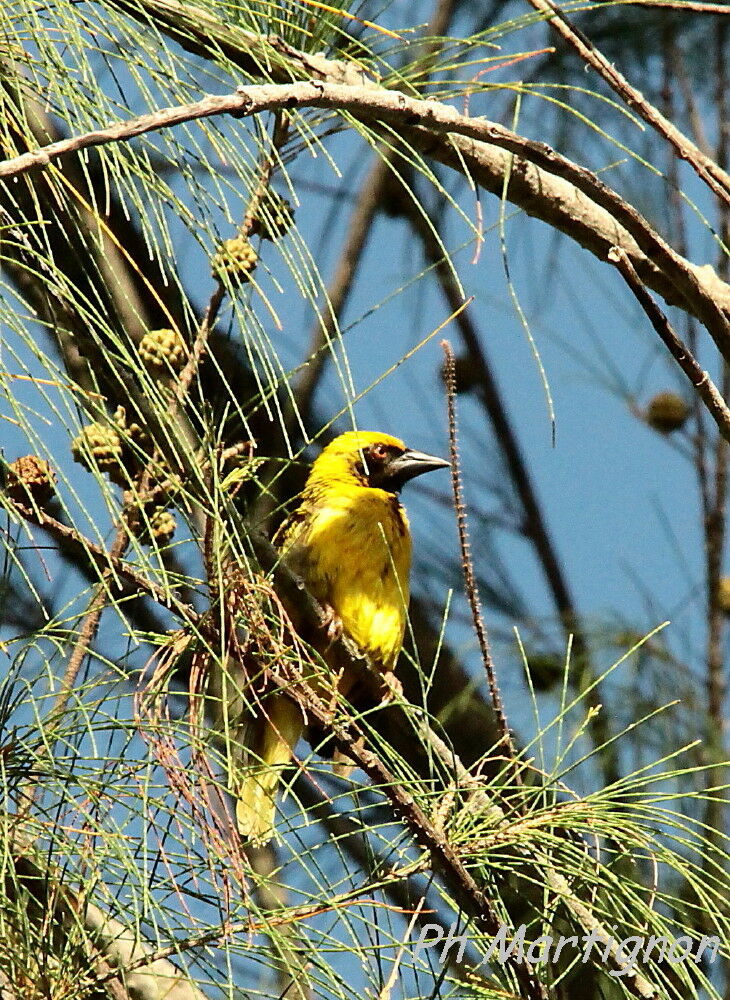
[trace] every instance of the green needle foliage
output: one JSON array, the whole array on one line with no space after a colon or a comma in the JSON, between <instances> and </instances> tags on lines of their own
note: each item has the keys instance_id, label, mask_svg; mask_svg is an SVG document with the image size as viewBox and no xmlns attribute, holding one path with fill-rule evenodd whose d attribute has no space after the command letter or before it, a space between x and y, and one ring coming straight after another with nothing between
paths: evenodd
<instances>
[{"instance_id":1,"label":"green needle foliage","mask_svg":"<svg viewBox=\"0 0 730 1000\"><path fill-rule=\"evenodd\" d=\"M424 389L419 362L448 320L459 321L466 351L466 258L497 235L513 304L543 374L540 347L512 282L511 201L550 222L555 205L518 194L526 163L500 147L504 171L490 189L463 141L428 126L293 102L263 115L198 117L80 150L0 180L0 424L2 431L0 654L5 662L0 693L0 994L1 998L297 998L710 997L726 989L728 847L722 737L700 749L699 700L681 651L655 626L668 615L661 608L647 625L579 621L566 595L550 614L534 611L513 564L487 531L539 539L504 426L485 445L475 405L498 406L473 353L461 365L465 453L494 459L468 468L477 583L494 614L497 657L525 673L503 693L509 717L518 716L515 759L505 752L461 597L449 495L413 494L434 529L416 552L410 640L403 656L404 695L390 704L325 699L331 661L313 609L268 544L300 489L313 449L336 431L401 408L423 428L444 423L440 388ZM7 161L40 147L245 86L310 81L434 100L536 132L540 115L556 116L566 134L587 136L585 169L604 173L619 157L654 182L665 166L637 140L639 120L613 93L568 76L564 55L545 52L539 15L494 3L488 25L469 2L405 13L395 4L332 5L310 1L14 0L0 9L0 158ZM283 686L299 705L309 728L284 779L274 844L250 849L236 834L228 777L248 713L267 713L266 701ZM350 275L328 286L342 210L352 204L363 233L382 210L409 226L408 269L392 288L371 281L340 323L364 240L342 259ZM701 237L714 231L703 191L682 194L699 212ZM338 747L360 765L349 778L336 777L329 761ZM479 184L503 200L492 220L482 220ZM373 314L393 338L362 350ZM493 947L500 930L523 946L501 961ZM630 13L601 4L601 33ZM638 670L658 683L624 696ZM366 156L384 173L379 186L361 170ZM545 940L573 937L556 957ZM627 939L641 942L640 957L616 946ZM505 78L512 59L531 71Z\"/></svg>"}]
</instances>

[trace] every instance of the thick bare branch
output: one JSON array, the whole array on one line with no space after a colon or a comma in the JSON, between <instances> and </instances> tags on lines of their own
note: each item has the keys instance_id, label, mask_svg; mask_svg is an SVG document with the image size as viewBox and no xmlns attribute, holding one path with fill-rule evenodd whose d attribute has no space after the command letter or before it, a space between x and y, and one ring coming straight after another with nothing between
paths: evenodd
<instances>
[{"instance_id":1,"label":"thick bare branch","mask_svg":"<svg viewBox=\"0 0 730 1000\"><path fill-rule=\"evenodd\" d=\"M418 147L420 152L460 172L466 171L476 184L502 198L505 174L509 170L509 186L505 197L527 214L562 232L604 262L612 246L618 246L626 253L644 283L662 296L667 303L681 308L701 319L702 300L711 299L714 308L730 314L730 286L720 278L711 264L697 265L677 254L673 254L680 269L686 272L688 280L666 271L652 252L644 253L638 242L611 211L600 205L570 180L542 168L521 155L514 155L501 148L454 134L449 135L447 141L423 128L404 129L404 137Z\"/></svg>"},{"instance_id":2,"label":"thick bare branch","mask_svg":"<svg viewBox=\"0 0 730 1000\"><path fill-rule=\"evenodd\" d=\"M563 216L563 230L572 236L572 205L582 200L581 220L573 225L583 236L573 237L593 250L600 243L602 261L611 246L617 245L629 252L625 244L641 251L643 270L662 274L656 291L693 313L706 325L723 355L730 359L730 325L724 310L730 311L730 287L720 281L712 268L692 265L675 252L635 209L594 174L557 153L546 144L530 141L491 121L459 114L453 107L432 101L414 99L398 92L371 87L355 87L311 81L287 85L267 85L239 88L229 95L211 95L190 104L168 108L63 140L0 163L0 177L13 177L81 149L132 139L138 135L228 113L242 118L266 111L308 107L316 107L347 112L366 122L388 122L429 155L462 171L474 163L473 178L481 183L477 167L495 170L494 148L502 152L499 174L500 191L507 171L510 177L509 199L548 222L555 216ZM520 191L530 194L530 207L521 204ZM523 179L531 171L538 171L525 190ZM555 182L563 180L562 198L555 189ZM604 234L613 230L614 238L606 242ZM646 261L653 261L654 267L646 267Z\"/></svg>"},{"instance_id":3,"label":"thick bare branch","mask_svg":"<svg viewBox=\"0 0 730 1000\"><path fill-rule=\"evenodd\" d=\"M227 60L247 75L279 83L287 83L303 78L356 86L371 83L376 84L372 70L356 61L331 58L319 53L310 53L297 48L276 34L262 35L245 29L227 20L223 22L206 8L176 0L111 0L111 4L152 30L160 30L190 53L219 61Z\"/></svg>"}]
</instances>

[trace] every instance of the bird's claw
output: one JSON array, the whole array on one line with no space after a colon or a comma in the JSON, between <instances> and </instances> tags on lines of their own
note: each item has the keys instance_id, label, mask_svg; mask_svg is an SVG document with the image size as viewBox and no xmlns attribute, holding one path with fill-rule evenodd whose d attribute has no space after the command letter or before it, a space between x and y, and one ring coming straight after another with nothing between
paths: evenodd
<instances>
[{"instance_id":1,"label":"bird's claw","mask_svg":"<svg viewBox=\"0 0 730 1000\"><path fill-rule=\"evenodd\" d=\"M382 690L383 688L382 701L383 704L388 704L403 698L403 687L401 681L391 671L382 675Z\"/></svg>"},{"instance_id":2,"label":"bird's claw","mask_svg":"<svg viewBox=\"0 0 730 1000\"><path fill-rule=\"evenodd\" d=\"M341 619L330 605L325 605L322 621L322 625L325 629L329 643L332 643L340 639L343 633L343 624Z\"/></svg>"}]
</instances>

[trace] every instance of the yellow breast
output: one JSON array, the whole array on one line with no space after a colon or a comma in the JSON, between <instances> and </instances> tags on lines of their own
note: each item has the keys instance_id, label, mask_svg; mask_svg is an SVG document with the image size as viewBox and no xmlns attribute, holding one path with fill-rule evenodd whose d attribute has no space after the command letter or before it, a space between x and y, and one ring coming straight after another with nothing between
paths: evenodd
<instances>
[{"instance_id":1,"label":"yellow breast","mask_svg":"<svg viewBox=\"0 0 730 1000\"><path fill-rule=\"evenodd\" d=\"M310 591L320 602L330 605L341 620L345 632L366 655L385 670L393 669L402 644L408 604L411 543L408 520L396 496L382 490L348 485L340 482L305 494L299 512L286 537L284 547L294 567L303 577Z\"/></svg>"}]
</instances>

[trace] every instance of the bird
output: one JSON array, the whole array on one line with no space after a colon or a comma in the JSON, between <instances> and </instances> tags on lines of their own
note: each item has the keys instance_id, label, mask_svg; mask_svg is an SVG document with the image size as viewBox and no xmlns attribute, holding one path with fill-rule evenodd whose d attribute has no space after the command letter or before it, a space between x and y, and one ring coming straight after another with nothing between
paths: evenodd
<instances>
[{"instance_id":1,"label":"bird","mask_svg":"<svg viewBox=\"0 0 730 1000\"><path fill-rule=\"evenodd\" d=\"M399 498L402 487L413 478L451 464L447 460L408 448L400 439L381 432L349 431L334 438L313 462L298 505L277 534L279 551L289 567L301 577L307 589L323 608L330 638L345 635L382 675L387 685L393 673L402 645L407 615L412 544L408 518ZM238 832L244 840L258 847L268 843L275 831L276 793L280 777L304 729L301 708L283 693L275 693L265 700L266 712L249 721L244 739L248 763L243 764L234 784ZM356 679L345 674L337 679L337 689L345 697Z\"/></svg>"}]
</instances>

